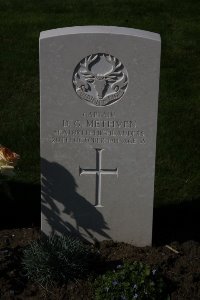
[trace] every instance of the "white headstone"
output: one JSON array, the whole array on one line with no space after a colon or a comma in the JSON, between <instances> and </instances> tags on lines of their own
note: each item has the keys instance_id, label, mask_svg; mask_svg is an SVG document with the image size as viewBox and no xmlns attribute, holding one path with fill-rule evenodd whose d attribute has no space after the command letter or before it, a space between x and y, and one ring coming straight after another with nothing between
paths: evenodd
<instances>
[{"instance_id":1,"label":"white headstone","mask_svg":"<svg viewBox=\"0 0 200 300\"><path fill-rule=\"evenodd\" d=\"M150 245L152 237L153 203L157 118L159 79L160 51L161 42L159 34L128 28L97 26L85 26L51 30L42 32L40 36L40 69L41 113L41 169L42 191L42 231L48 235L53 231L62 234L73 234L90 241L109 239L131 243L138 246Z\"/></svg>"}]
</instances>

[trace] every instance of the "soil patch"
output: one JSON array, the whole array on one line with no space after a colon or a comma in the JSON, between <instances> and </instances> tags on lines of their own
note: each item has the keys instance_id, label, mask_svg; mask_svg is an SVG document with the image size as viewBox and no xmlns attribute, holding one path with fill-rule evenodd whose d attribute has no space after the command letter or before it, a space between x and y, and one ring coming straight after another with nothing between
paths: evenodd
<instances>
[{"instance_id":1,"label":"soil patch","mask_svg":"<svg viewBox=\"0 0 200 300\"><path fill-rule=\"evenodd\" d=\"M94 264L91 271L91 275L87 278L66 284L62 286L53 287L48 291L26 279L22 271L21 264L21 260L23 253L23 249L28 245L30 241L39 238L40 234L39 228L27 228L0 230L0 299L4 300L11 299L53 299L51 300L65 299L72 300L85 299L89 300L94 299L92 285L94 278L103 273L116 267L117 265L126 261L132 262L137 260L144 262L160 270L164 276L167 283L172 300L200 300L200 242L188 241L183 243L175 242L170 243L169 247L164 246L154 247L146 247L142 248L123 243L117 243L110 241L105 241L95 245L97 251L99 251L101 259Z\"/></svg>"}]
</instances>

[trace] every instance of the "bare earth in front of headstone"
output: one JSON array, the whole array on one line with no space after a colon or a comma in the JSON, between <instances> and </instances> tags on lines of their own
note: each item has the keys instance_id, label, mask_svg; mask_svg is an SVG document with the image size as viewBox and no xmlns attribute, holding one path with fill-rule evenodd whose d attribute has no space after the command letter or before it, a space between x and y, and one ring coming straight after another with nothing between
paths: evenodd
<instances>
[{"instance_id":1,"label":"bare earth in front of headstone","mask_svg":"<svg viewBox=\"0 0 200 300\"><path fill-rule=\"evenodd\" d=\"M106 263L97 263L93 266L93 270L97 275L113 269L122 261L141 261L150 265L159 267L167 280L171 294L171 300L179 300L190 299L195 300L200 299L200 243L192 241L188 241L183 243L173 242L168 247L164 246L156 247L135 247L131 245L123 243L115 243L111 241L105 241L96 246L105 262ZM39 238L39 228L24 228L20 229L0 230L0 299L4 300L11 299L44 299L46 293L46 299L58 300L59 299L67 299L72 300L85 299L90 300L94 299L91 284L87 279L81 280L77 282L71 282L61 287L54 288L48 293L43 289L29 281L25 280L21 272L20 262L24 247L32 240Z\"/></svg>"}]
</instances>

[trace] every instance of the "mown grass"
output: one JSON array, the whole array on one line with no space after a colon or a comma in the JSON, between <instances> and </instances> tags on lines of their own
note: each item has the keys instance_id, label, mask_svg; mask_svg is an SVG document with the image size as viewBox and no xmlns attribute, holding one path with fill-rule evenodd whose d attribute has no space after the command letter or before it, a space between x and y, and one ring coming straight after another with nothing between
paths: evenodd
<instances>
[{"instance_id":1,"label":"mown grass","mask_svg":"<svg viewBox=\"0 0 200 300\"><path fill-rule=\"evenodd\" d=\"M40 32L46 30L54 28L78 25L110 25L131 27L160 33L162 40L162 48L158 126L155 195L156 205L195 199L199 196L200 192L200 161L199 157L200 143L199 133L200 129L199 81L200 69L199 51L200 29L199 17L200 13L200 5L198 0L191 1L187 0L178 1L166 0L89 0L6 0L0 0L0 122L1 126L0 135L0 143L9 147L21 155L21 159L16 180L30 182L39 182L40 175L39 164L39 83L38 40Z\"/></svg>"}]
</instances>

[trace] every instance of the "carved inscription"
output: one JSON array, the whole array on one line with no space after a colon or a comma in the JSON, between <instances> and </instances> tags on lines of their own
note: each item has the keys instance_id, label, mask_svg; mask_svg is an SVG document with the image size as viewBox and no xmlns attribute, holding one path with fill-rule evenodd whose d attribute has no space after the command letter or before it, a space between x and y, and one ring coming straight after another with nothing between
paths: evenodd
<instances>
[{"instance_id":1,"label":"carved inscription","mask_svg":"<svg viewBox=\"0 0 200 300\"><path fill-rule=\"evenodd\" d=\"M73 143L106 144L128 144L132 145L137 144L146 144L146 139L145 134L143 130L139 129L135 120L121 120L117 118L114 112L105 113L93 112L86 113L84 112L79 120L74 120L70 119L61 121L61 127L54 130L50 139L52 143Z\"/></svg>"},{"instance_id":2,"label":"carved inscription","mask_svg":"<svg viewBox=\"0 0 200 300\"><path fill-rule=\"evenodd\" d=\"M102 175L117 175L118 177L118 168L112 169L102 169L102 153L104 149L95 149L96 151L96 169L81 169L83 168L79 167L79 175L95 175L96 177L96 202L95 207L104 207L102 206L101 197L102 185L102 181L101 179Z\"/></svg>"}]
</instances>

